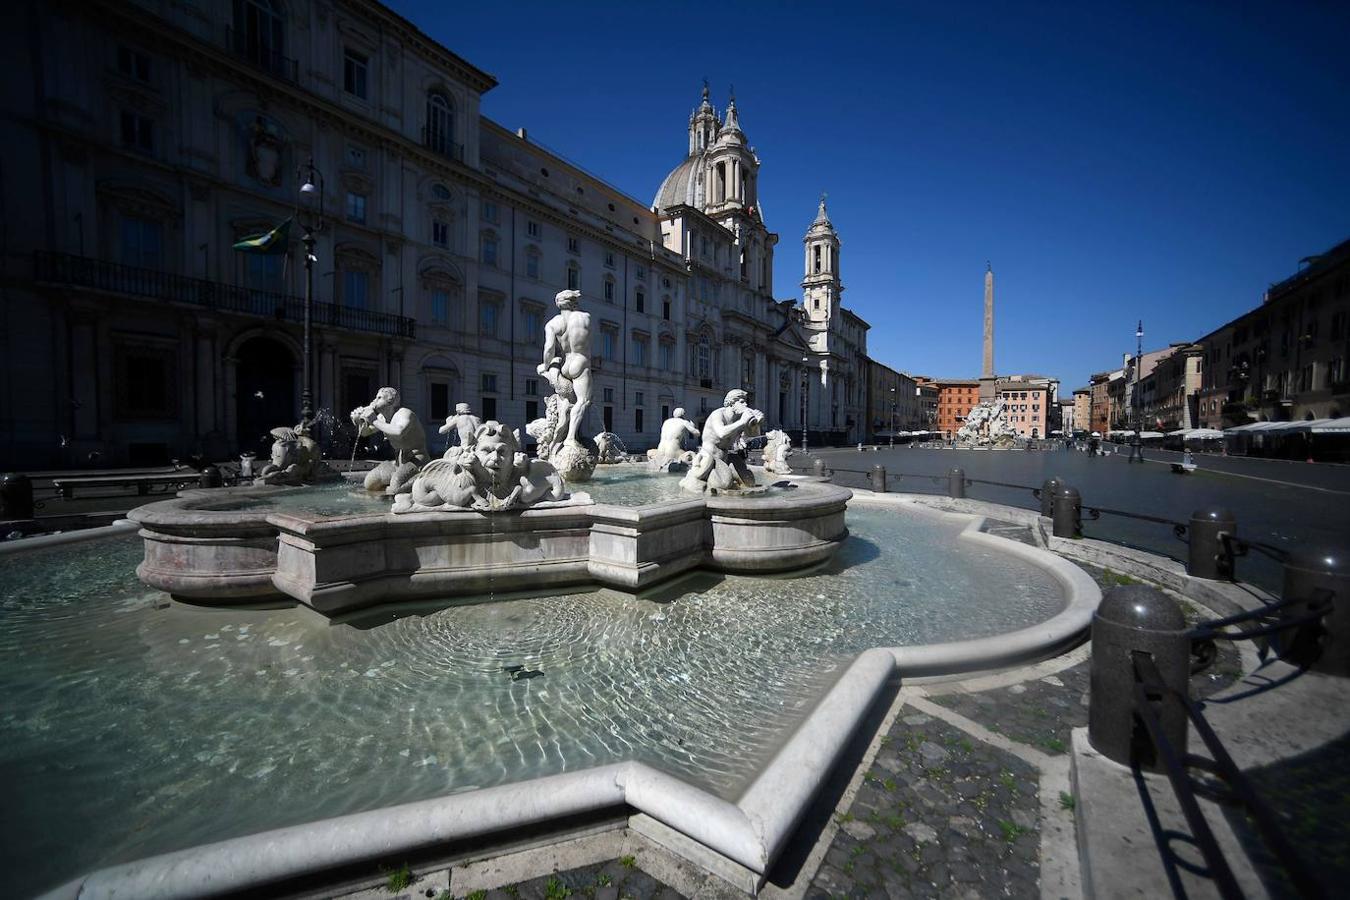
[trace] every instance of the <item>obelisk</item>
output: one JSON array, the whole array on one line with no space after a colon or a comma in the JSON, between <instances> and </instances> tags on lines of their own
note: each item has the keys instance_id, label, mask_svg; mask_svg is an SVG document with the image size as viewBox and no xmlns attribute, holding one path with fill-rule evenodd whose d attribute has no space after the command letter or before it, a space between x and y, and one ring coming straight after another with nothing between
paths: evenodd
<instances>
[{"instance_id":1,"label":"obelisk","mask_svg":"<svg viewBox=\"0 0 1350 900\"><path fill-rule=\"evenodd\" d=\"M996 380L994 366L994 311L992 266L987 263L987 270L984 281L983 357L982 372L980 379L979 400L993 402L996 398Z\"/></svg>"}]
</instances>

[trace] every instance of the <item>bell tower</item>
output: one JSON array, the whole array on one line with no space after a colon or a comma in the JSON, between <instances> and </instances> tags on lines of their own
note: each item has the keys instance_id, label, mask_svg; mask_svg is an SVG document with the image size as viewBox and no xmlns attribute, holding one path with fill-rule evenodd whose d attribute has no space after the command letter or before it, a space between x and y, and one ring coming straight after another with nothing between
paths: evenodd
<instances>
[{"instance_id":1,"label":"bell tower","mask_svg":"<svg viewBox=\"0 0 1350 900\"><path fill-rule=\"evenodd\" d=\"M839 258L840 242L828 215L826 204L826 195L821 195L817 216L804 237L805 251L805 272L802 284L806 314L809 321L815 323L827 323L838 313L843 288L840 278Z\"/></svg>"}]
</instances>

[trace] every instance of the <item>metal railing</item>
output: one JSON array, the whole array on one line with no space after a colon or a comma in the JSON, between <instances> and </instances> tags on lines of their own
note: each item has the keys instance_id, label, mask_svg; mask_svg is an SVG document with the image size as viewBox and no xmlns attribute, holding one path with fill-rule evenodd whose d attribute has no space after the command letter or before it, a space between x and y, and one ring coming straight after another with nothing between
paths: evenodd
<instances>
[{"instance_id":1,"label":"metal railing","mask_svg":"<svg viewBox=\"0 0 1350 900\"><path fill-rule=\"evenodd\" d=\"M106 292L194 305L210 309L299 323L303 321L304 298L283 293L249 288L68 254L40 251L35 254L35 280L44 283L76 286ZM313 324L410 339L415 338L416 320L403 316L314 300L311 304L311 320Z\"/></svg>"}]
</instances>

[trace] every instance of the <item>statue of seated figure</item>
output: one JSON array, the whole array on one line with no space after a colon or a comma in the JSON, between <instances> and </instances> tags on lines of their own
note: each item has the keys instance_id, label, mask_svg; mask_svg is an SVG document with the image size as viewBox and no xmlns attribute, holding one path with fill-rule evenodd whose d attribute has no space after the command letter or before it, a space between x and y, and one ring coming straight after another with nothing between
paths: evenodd
<instances>
[{"instance_id":1,"label":"statue of seated figure","mask_svg":"<svg viewBox=\"0 0 1350 900\"><path fill-rule=\"evenodd\" d=\"M448 458L428 463L411 483L410 491L398 494L392 512L399 513L453 509L473 509L492 512L529 507L544 501L560 501L568 498L561 476L549 462L531 459L521 451L519 437L513 430L495 421L488 421L477 428L465 452L452 459Z\"/></svg>"},{"instance_id":2,"label":"statue of seated figure","mask_svg":"<svg viewBox=\"0 0 1350 900\"><path fill-rule=\"evenodd\" d=\"M671 416L662 424L658 446L648 452L648 460L661 468L668 469L673 465L686 465L692 460L694 453L684 450L683 441L687 434L698 438L699 431L695 425L686 418L686 411L682 408L676 408Z\"/></svg>"},{"instance_id":3,"label":"statue of seated figure","mask_svg":"<svg viewBox=\"0 0 1350 900\"><path fill-rule=\"evenodd\" d=\"M398 493L418 472L429 459L426 434L421 422L411 409L400 406L400 395L394 387L381 387L370 405L353 409L351 419L361 437L367 437L377 433L383 433L397 454L394 460L382 462L367 474L364 483L365 490L375 492L387 490L391 493Z\"/></svg>"},{"instance_id":4,"label":"statue of seated figure","mask_svg":"<svg viewBox=\"0 0 1350 900\"><path fill-rule=\"evenodd\" d=\"M710 414L703 428L701 446L690 465L689 471L680 483L681 487L692 492L741 490L756 487L756 480L748 465L745 438L757 434L764 417L762 412L748 406L748 393L740 389L734 389L726 395L723 407Z\"/></svg>"}]
</instances>

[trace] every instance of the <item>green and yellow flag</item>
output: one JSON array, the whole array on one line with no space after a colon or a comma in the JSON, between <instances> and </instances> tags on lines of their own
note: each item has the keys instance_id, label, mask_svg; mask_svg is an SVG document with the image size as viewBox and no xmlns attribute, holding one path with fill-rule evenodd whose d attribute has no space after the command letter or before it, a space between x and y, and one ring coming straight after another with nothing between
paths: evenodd
<instances>
[{"instance_id":1,"label":"green and yellow flag","mask_svg":"<svg viewBox=\"0 0 1350 900\"><path fill-rule=\"evenodd\" d=\"M293 217L286 220L267 232L245 238L232 245L236 251L269 254L285 253L287 249L289 228Z\"/></svg>"}]
</instances>

